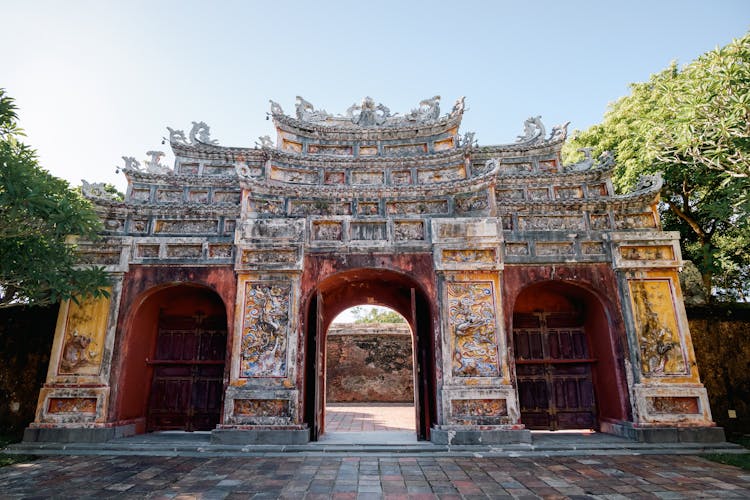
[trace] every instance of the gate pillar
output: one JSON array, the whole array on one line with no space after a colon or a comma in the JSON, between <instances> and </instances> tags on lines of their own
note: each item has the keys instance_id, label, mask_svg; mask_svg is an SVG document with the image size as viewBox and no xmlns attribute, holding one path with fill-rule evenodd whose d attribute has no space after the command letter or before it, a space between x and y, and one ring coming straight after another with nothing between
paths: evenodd
<instances>
[{"instance_id":1,"label":"gate pillar","mask_svg":"<svg viewBox=\"0 0 750 500\"><path fill-rule=\"evenodd\" d=\"M441 328L443 385L439 390L439 420L431 434L433 442L444 444L491 444L531 442L530 432L521 424L516 390L511 380L507 341L502 318L502 229L498 219L455 219L432 219L435 264L438 274L440 321Z\"/></svg>"},{"instance_id":2,"label":"gate pillar","mask_svg":"<svg viewBox=\"0 0 750 500\"><path fill-rule=\"evenodd\" d=\"M24 432L24 441L87 442L99 442L135 433L135 425L115 426L109 422L109 404L111 368L124 274L128 269L129 238L118 241L79 242L78 246L86 262L103 266L110 276L109 297L79 297L77 301L65 300L60 305L46 381L40 391L35 419Z\"/></svg>"},{"instance_id":3,"label":"gate pillar","mask_svg":"<svg viewBox=\"0 0 750 500\"><path fill-rule=\"evenodd\" d=\"M611 234L614 264L617 274L630 353L629 367L629 379L634 422L614 425L604 430L623 435L640 441L659 442L695 441L716 442L724 441L723 429L714 426L706 391L700 380L677 273L682 263L678 232L648 232L632 233L620 232Z\"/></svg>"},{"instance_id":4,"label":"gate pillar","mask_svg":"<svg viewBox=\"0 0 750 500\"><path fill-rule=\"evenodd\" d=\"M302 262L302 239L304 232L304 219L246 220L236 233L237 255L235 265L237 276L237 300L235 310L235 333L231 348L231 363L229 380L224 399L223 421L212 433L212 442L231 444L303 444L309 440L309 431L302 422L299 393L295 382L297 378L297 340Z\"/></svg>"}]
</instances>

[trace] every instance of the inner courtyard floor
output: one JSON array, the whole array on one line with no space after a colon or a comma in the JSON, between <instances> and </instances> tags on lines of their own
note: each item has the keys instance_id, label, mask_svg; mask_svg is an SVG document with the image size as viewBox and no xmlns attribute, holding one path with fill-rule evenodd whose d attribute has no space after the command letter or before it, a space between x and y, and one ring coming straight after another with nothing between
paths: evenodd
<instances>
[{"instance_id":1,"label":"inner courtyard floor","mask_svg":"<svg viewBox=\"0 0 750 500\"><path fill-rule=\"evenodd\" d=\"M750 498L750 472L731 466L714 463L699 457L680 455L575 456L555 457L470 457L392 456L291 456L230 458L133 456L53 456L26 463L0 468L0 496L5 499L40 498L118 498L233 499L238 498L343 499L368 498L417 499L504 498L604 498L611 499L646 498Z\"/></svg>"}]
</instances>

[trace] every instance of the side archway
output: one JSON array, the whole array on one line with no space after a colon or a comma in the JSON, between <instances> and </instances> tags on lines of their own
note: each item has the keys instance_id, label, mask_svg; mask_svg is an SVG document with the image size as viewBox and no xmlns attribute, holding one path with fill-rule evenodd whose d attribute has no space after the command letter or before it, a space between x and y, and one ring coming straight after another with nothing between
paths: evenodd
<instances>
[{"instance_id":1,"label":"side archway","mask_svg":"<svg viewBox=\"0 0 750 500\"><path fill-rule=\"evenodd\" d=\"M118 349L116 390L112 397L114 416L118 421L134 423L137 433L158 430L210 430L220 423L229 336L227 307L218 292L205 285L192 283L171 283L152 287L136 296L121 328L122 336Z\"/></svg>"},{"instance_id":2,"label":"side archway","mask_svg":"<svg viewBox=\"0 0 750 500\"><path fill-rule=\"evenodd\" d=\"M618 335L610 309L603 298L583 284L567 281L542 281L522 288L514 301L509 334L514 356L516 379L521 410L521 420L527 428L552 430L586 428L599 429L601 422L621 421L627 419L627 393Z\"/></svg>"}]
</instances>

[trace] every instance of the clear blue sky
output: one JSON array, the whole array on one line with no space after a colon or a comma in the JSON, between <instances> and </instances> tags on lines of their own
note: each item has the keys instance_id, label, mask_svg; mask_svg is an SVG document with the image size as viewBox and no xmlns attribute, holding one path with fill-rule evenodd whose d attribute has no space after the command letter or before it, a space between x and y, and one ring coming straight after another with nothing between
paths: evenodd
<instances>
[{"instance_id":1,"label":"clear blue sky","mask_svg":"<svg viewBox=\"0 0 750 500\"><path fill-rule=\"evenodd\" d=\"M296 95L302 95L318 107L337 114L367 94L398 112L408 111L423 98L440 94L445 112L461 94L468 98L463 130L474 130L481 145L513 142L527 116L541 115L548 127L569 120L580 130L600 121L608 103L627 93L629 82L642 81L674 60L682 64L745 33L750 26L750 1L632 1L438 2L280 1L276 2L226 1L38 1L0 0L2 61L0 65L0 83L17 102L28 143L38 149L44 168L78 185L81 179L111 182L124 189L124 178L114 173L122 155L144 158L147 150L165 148L160 143L167 126L188 130L192 121L205 120L222 145L251 146L259 135L272 134L272 124L264 119L271 98L291 114Z\"/></svg>"}]
</instances>

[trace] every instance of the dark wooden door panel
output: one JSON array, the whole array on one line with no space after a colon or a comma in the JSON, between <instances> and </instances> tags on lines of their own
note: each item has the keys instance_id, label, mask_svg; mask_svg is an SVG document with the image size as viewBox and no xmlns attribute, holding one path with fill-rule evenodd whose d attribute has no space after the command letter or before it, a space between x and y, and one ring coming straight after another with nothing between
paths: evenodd
<instances>
[{"instance_id":1,"label":"dark wooden door panel","mask_svg":"<svg viewBox=\"0 0 750 500\"><path fill-rule=\"evenodd\" d=\"M582 319L579 315L566 313L514 314L514 329L513 334L516 359L516 374L523 423L530 429L560 429L593 428L596 424L596 417L591 365L595 360L590 359Z\"/></svg>"},{"instance_id":2,"label":"dark wooden door panel","mask_svg":"<svg viewBox=\"0 0 750 500\"><path fill-rule=\"evenodd\" d=\"M222 317L206 317L199 313L189 317L160 316L155 359L149 362L154 368L147 423L148 430L211 430L220 420L223 391L223 377L227 335L226 330L226 319Z\"/></svg>"}]
</instances>

